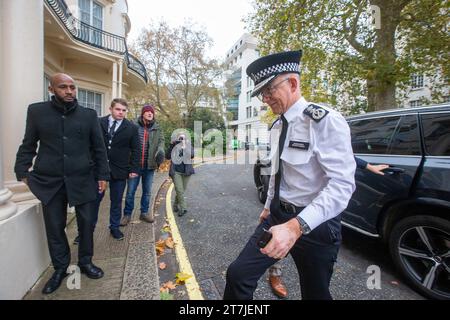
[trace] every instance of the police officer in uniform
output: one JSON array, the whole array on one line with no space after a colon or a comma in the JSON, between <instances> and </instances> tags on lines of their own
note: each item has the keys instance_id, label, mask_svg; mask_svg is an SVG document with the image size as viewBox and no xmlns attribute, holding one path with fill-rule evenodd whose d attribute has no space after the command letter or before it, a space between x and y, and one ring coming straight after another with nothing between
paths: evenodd
<instances>
[{"instance_id":1,"label":"police officer in uniform","mask_svg":"<svg viewBox=\"0 0 450 320\"><path fill-rule=\"evenodd\" d=\"M260 215L260 223L238 257L229 267L227 271L224 299L251 300L259 279L269 267L290 253L294 260L299 274L302 298L315 300L332 299L329 286L341 240L341 213L346 207L355 189L354 177L356 166L351 145L350 130L344 118L337 111L306 101L300 94L300 62L302 51L289 51L270 55L260 58L249 65L246 71L256 85L251 96L257 95L265 103L269 105L274 113L280 115L271 128L272 169L267 200L264 208ZM273 236L264 248L260 248L257 244L266 228Z\"/></svg>"}]
</instances>

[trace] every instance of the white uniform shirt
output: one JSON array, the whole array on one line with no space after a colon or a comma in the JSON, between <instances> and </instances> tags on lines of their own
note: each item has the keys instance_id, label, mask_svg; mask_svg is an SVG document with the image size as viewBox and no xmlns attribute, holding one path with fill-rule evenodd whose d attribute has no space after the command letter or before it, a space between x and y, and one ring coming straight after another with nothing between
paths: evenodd
<instances>
[{"instance_id":1,"label":"white uniform shirt","mask_svg":"<svg viewBox=\"0 0 450 320\"><path fill-rule=\"evenodd\" d=\"M280 200L302 207L306 207L299 215L308 225L312 230L324 222L337 216L346 208L355 188L355 175L356 165L351 144L350 130L346 121L341 114L331 109L324 107L329 113L318 122L302 112L310 105L302 96L284 115L289 125L281 160L283 171L280 186ZM269 208L274 195L275 175L271 175L265 208ZM271 132L276 137L271 137L271 141L278 144L282 123L279 119L273 126ZM278 146L276 145L272 154L276 159L278 156Z\"/></svg>"}]
</instances>

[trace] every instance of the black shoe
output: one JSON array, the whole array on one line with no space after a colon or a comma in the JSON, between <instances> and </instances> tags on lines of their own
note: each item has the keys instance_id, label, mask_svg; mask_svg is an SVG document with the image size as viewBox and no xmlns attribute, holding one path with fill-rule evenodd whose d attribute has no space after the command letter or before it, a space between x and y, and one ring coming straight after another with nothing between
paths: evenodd
<instances>
[{"instance_id":1,"label":"black shoe","mask_svg":"<svg viewBox=\"0 0 450 320\"><path fill-rule=\"evenodd\" d=\"M98 267L91 263L90 264L80 265L78 265L80 269L81 273L87 274L86 275L87 277L91 279L98 279L103 277L104 275L104 273L102 269Z\"/></svg>"},{"instance_id":2,"label":"black shoe","mask_svg":"<svg viewBox=\"0 0 450 320\"><path fill-rule=\"evenodd\" d=\"M78 245L80 240L80 236L78 235L77 235L73 242L74 245Z\"/></svg>"},{"instance_id":3,"label":"black shoe","mask_svg":"<svg viewBox=\"0 0 450 320\"><path fill-rule=\"evenodd\" d=\"M178 214L179 217L184 216L187 212L187 210L185 209L183 209L179 211Z\"/></svg>"},{"instance_id":4,"label":"black shoe","mask_svg":"<svg viewBox=\"0 0 450 320\"><path fill-rule=\"evenodd\" d=\"M49 294L53 292L59 288L63 280L68 274L67 274L65 269L61 269L55 271L52 276L47 282L42 290L43 295L44 294Z\"/></svg>"},{"instance_id":5,"label":"black shoe","mask_svg":"<svg viewBox=\"0 0 450 320\"><path fill-rule=\"evenodd\" d=\"M124 234L118 229L111 229L110 232L112 236L115 240L123 240L124 238Z\"/></svg>"}]
</instances>

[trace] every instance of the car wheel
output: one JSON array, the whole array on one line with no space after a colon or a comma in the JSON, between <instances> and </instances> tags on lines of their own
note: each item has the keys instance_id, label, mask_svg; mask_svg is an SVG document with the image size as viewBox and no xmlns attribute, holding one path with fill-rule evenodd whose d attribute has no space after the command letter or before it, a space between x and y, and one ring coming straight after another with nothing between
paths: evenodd
<instances>
[{"instance_id":1,"label":"car wheel","mask_svg":"<svg viewBox=\"0 0 450 320\"><path fill-rule=\"evenodd\" d=\"M265 204L267 197L268 188L269 182L269 176L265 175L261 175L260 178L260 182L261 186L259 187L258 188L258 197L261 203Z\"/></svg>"},{"instance_id":2,"label":"car wheel","mask_svg":"<svg viewBox=\"0 0 450 320\"><path fill-rule=\"evenodd\" d=\"M259 159L255 164L253 168L253 174L255 186L259 189L260 186L261 188L261 180L260 176L261 170L261 165Z\"/></svg>"},{"instance_id":3,"label":"car wheel","mask_svg":"<svg viewBox=\"0 0 450 320\"><path fill-rule=\"evenodd\" d=\"M429 216L413 216L399 221L392 230L389 242L390 251L395 264L411 285L423 294L430 298L450 300L450 221L441 218Z\"/></svg>"}]
</instances>

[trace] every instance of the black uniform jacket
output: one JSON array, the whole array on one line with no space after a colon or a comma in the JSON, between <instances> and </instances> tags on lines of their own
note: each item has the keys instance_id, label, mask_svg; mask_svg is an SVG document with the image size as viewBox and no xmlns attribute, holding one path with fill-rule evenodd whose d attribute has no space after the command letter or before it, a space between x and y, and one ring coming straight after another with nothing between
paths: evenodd
<instances>
[{"instance_id":1,"label":"black uniform jacket","mask_svg":"<svg viewBox=\"0 0 450 320\"><path fill-rule=\"evenodd\" d=\"M48 204L58 190L65 183L69 204L73 206L96 200L98 189L97 180L109 180L110 175L106 151L96 111L78 105L77 101L69 107L62 105L53 97L52 101L33 104L28 107L25 136L16 156L15 171L18 181L28 177L28 184L31 191L44 205ZM32 166L32 160L37 154L32 171L28 171Z\"/></svg>"}]
</instances>

